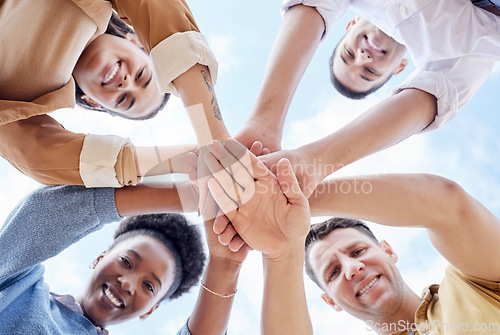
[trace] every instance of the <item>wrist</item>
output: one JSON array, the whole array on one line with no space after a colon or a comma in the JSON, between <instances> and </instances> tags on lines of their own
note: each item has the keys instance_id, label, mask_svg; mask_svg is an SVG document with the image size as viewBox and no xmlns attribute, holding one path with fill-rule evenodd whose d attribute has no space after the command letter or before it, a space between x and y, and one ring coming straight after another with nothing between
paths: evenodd
<instances>
[{"instance_id":1,"label":"wrist","mask_svg":"<svg viewBox=\"0 0 500 335\"><path fill-rule=\"evenodd\" d=\"M209 267L215 271L220 272L218 273L233 274L238 275L241 269L243 262L226 257L221 256L209 255L208 263L207 264L207 268Z\"/></svg>"},{"instance_id":2,"label":"wrist","mask_svg":"<svg viewBox=\"0 0 500 335\"><path fill-rule=\"evenodd\" d=\"M297 261L303 264L304 258L304 253L305 237L298 241L288 244L289 247L285 249L278 254L272 255L262 253L263 260L265 264L271 264L288 263L292 261Z\"/></svg>"}]
</instances>

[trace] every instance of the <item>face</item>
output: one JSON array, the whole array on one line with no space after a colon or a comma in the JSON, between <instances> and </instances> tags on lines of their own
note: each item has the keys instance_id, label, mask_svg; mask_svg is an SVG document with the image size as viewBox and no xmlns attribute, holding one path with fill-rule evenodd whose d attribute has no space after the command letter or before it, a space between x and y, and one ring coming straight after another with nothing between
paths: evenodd
<instances>
[{"instance_id":1,"label":"face","mask_svg":"<svg viewBox=\"0 0 500 335\"><path fill-rule=\"evenodd\" d=\"M345 36L338 46L334 56L333 71L338 80L344 85L355 92L364 92L385 82L391 74L396 74L403 70L408 61L403 58L406 48L387 35L367 20L356 17L350 22Z\"/></svg>"},{"instance_id":2,"label":"face","mask_svg":"<svg viewBox=\"0 0 500 335\"><path fill-rule=\"evenodd\" d=\"M90 43L81 55L73 71L74 78L86 95L84 99L92 105L101 106L123 115L133 118L139 118L148 115L160 105L163 99L158 89L151 59L140 47L139 43L135 36L128 35L125 39L108 34L104 34L99 36Z\"/></svg>"},{"instance_id":3,"label":"face","mask_svg":"<svg viewBox=\"0 0 500 335\"><path fill-rule=\"evenodd\" d=\"M395 313L401 308L404 297L404 283L395 265L397 257L386 242L377 243L356 229L349 228L347 229L337 229L321 240L314 243L309 253L309 260L315 275L318 279L326 293L324 299L338 311L343 310L362 320L382 320Z\"/></svg>"},{"instance_id":4,"label":"face","mask_svg":"<svg viewBox=\"0 0 500 335\"><path fill-rule=\"evenodd\" d=\"M80 300L85 316L97 325L105 326L118 323L146 314L154 308L164 296L173 282L175 275L175 261L173 255L164 244L152 237L140 235L125 240L119 243L105 254L95 268L84 293Z\"/></svg>"}]
</instances>

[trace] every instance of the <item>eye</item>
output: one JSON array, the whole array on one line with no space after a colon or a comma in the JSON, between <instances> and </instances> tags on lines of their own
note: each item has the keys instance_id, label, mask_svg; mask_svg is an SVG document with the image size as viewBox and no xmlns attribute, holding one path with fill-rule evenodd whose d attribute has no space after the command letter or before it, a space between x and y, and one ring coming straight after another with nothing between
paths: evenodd
<instances>
[{"instance_id":1,"label":"eye","mask_svg":"<svg viewBox=\"0 0 500 335\"><path fill-rule=\"evenodd\" d=\"M350 58L354 58L354 56L346 47L345 50L346 55L350 57Z\"/></svg>"},{"instance_id":2,"label":"eye","mask_svg":"<svg viewBox=\"0 0 500 335\"><path fill-rule=\"evenodd\" d=\"M131 269L131 263L124 257L120 257L120 261L124 264L123 265L129 269Z\"/></svg>"},{"instance_id":3,"label":"eye","mask_svg":"<svg viewBox=\"0 0 500 335\"><path fill-rule=\"evenodd\" d=\"M138 81L142 76L144 73L145 69L144 67L137 73L136 77L136 81Z\"/></svg>"},{"instance_id":4,"label":"eye","mask_svg":"<svg viewBox=\"0 0 500 335\"><path fill-rule=\"evenodd\" d=\"M126 94L122 94L119 98L116 104L116 108L117 107L125 100L126 96Z\"/></svg>"},{"instance_id":5,"label":"eye","mask_svg":"<svg viewBox=\"0 0 500 335\"><path fill-rule=\"evenodd\" d=\"M352 257L356 257L361 255L366 249L365 248L361 248L356 250L352 253Z\"/></svg>"},{"instance_id":6,"label":"eye","mask_svg":"<svg viewBox=\"0 0 500 335\"><path fill-rule=\"evenodd\" d=\"M153 294L155 293L154 286L149 283L150 282L145 282L144 284L147 289Z\"/></svg>"},{"instance_id":7,"label":"eye","mask_svg":"<svg viewBox=\"0 0 500 335\"><path fill-rule=\"evenodd\" d=\"M377 73L373 70L370 68L365 68L368 73L372 75L377 75Z\"/></svg>"},{"instance_id":8,"label":"eye","mask_svg":"<svg viewBox=\"0 0 500 335\"><path fill-rule=\"evenodd\" d=\"M330 281L337 277L340 272L340 266L339 268L338 266L334 268L331 273L329 277L329 281Z\"/></svg>"}]
</instances>

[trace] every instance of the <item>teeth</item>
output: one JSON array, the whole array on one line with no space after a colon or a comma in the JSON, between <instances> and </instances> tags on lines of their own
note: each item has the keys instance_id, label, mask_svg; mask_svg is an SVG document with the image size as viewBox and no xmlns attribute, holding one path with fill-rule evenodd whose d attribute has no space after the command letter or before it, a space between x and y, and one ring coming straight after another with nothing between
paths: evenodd
<instances>
[{"instance_id":1,"label":"teeth","mask_svg":"<svg viewBox=\"0 0 500 335\"><path fill-rule=\"evenodd\" d=\"M375 283L376 282L378 281L379 277L376 277L362 289L358 292L357 296L359 296L366 292L368 289L372 287Z\"/></svg>"},{"instance_id":2,"label":"teeth","mask_svg":"<svg viewBox=\"0 0 500 335\"><path fill-rule=\"evenodd\" d=\"M104 292L105 294L109 299L116 307L121 308L122 306L122 304L119 299L116 298L109 289L110 288L105 288Z\"/></svg>"},{"instance_id":3,"label":"teeth","mask_svg":"<svg viewBox=\"0 0 500 335\"><path fill-rule=\"evenodd\" d=\"M102 82L102 84L106 84L110 82L114 77L118 71L119 67L119 63L116 63L113 69L110 74L106 76Z\"/></svg>"},{"instance_id":4,"label":"teeth","mask_svg":"<svg viewBox=\"0 0 500 335\"><path fill-rule=\"evenodd\" d=\"M383 49L380 48L374 45L368 37L367 40L366 38L368 44L374 49L377 51L382 52L383 52Z\"/></svg>"}]
</instances>

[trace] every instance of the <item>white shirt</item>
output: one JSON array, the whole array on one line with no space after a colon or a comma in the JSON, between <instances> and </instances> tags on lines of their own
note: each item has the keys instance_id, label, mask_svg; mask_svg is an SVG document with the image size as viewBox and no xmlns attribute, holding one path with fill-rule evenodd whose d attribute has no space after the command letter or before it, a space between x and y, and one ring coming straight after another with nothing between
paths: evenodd
<instances>
[{"instance_id":1,"label":"white shirt","mask_svg":"<svg viewBox=\"0 0 500 335\"><path fill-rule=\"evenodd\" d=\"M365 18L398 42L406 46L409 53L417 68L404 83L395 89L395 94L407 88L417 88L436 96L438 105L438 112L434 121L426 130L436 129L453 118L457 114L457 110L466 104L478 90L492 70L495 61L500 58L500 18L473 5L470 0L296 0L285 0L282 5L282 12L295 5L302 4L315 7L322 16L325 22L326 33L349 8Z\"/></svg>"}]
</instances>

